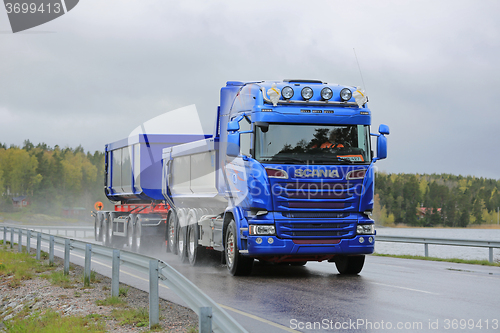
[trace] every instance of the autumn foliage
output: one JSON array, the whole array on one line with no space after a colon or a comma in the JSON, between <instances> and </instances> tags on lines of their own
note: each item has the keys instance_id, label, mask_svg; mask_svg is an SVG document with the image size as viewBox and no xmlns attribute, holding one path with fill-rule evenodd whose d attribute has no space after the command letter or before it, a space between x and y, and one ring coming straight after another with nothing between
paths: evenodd
<instances>
[{"instance_id":1,"label":"autumn foliage","mask_svg":"<svg viewBox=\"0 0 500 333\"><path fill-rule=\"evenodd\" d=\"M96 201L104 201L105 197L103 193L104 171L104 153L97 151L93 154L89 152L85 153L81 146L74 149L66 147L62 149L58 146L50 147L43 143L35 146L27 139L22 148L13 145L8 148L4 145L0 145L0 192L1 196L0 209L6 211L12 208L12 197L27 195L30 199L31 204L29 209L34 212L59 215L63 207L81 207L91 209Z\"/></svg>"}]
</instances>

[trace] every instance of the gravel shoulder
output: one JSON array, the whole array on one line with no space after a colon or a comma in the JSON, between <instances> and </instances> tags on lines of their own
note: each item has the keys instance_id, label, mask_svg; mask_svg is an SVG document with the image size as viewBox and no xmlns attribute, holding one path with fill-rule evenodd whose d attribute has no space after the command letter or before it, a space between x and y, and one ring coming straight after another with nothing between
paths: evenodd
<instances>
[{"instance_id":1,"label":"gravel shoulder","mask_svg":"<svg viewBox=\"0 0 500 333\"><path fill-rule=\"evenodd\" d=\"M132 324L121 324L113 315L114 306L97 305L96 302L111 297L111 279L96 273L94 280L88 288L83 287L83 267L72 264L70 270L71 289L52 285L48 279L39 276L44 273L36 273L32 279L23 281L20 286L13 288L9 285L10 277L0 277L0 332L5 331L5 326L3 322L9 320L27 306L31 311L52 309L64 316L85 316L93 314L104 319L106 323L106 332L148 332L150 327L138 327ZM168 301L160 299L160 332L197 332L198 317L192 310ZM149 305L149 298L148 293L129 286L120 284L120 288L126 291L126 295L119 297L126 302L125 308L136 309L144 309L147 313ZM59 257L55 261L56 270L63 270L63 262Z\"/></svg>"}]
</instances>

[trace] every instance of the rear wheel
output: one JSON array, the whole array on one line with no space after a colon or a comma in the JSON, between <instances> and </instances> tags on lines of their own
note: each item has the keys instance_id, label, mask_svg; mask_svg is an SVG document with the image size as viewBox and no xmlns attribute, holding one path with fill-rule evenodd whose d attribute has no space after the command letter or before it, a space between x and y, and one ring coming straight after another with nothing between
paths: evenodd
<instances>
[{"instance_id":1,"label":"rear wheel","mask_svg":"<svg viewBox=\"0 0 500 333\"><path fill-rule=\"evenodd\" d=\"M335 264L340 274L345 275L355 275L360 273L363 267L365 259L365 255L361 255L357 256L341 256L335 259Z\"/></svg>"},{"instance_id":2,"label":"rear wheel","mask_svg":"<svg viewBox=\"0 0 500 333\"><path fill-rule=\"evenodd\" d=\"M192 224L188 226L188 233L187 238L188 242L187 247L187 256L190 264L194 266L200 263L206 255L207 249L202 246L198 245L199 235L199 229L198 224Z\"/></svg>"},{"instance_id":3,"label":"rear wheel","mask_svg":"<svg viewBox=\"0 0 500 333\"><path fill-rule=\"evenodd\" d=\"M175 212L171 212L168 217L166 231L166 252L170 252L174 254L177 254L176 240L175 236L176 226L176 217Z\"/></svg>"},{"instance_id":4,"label":"rear wheel","mask_svg":"<svg viewBox=\"0 0 500 333\"><path fill-rule=\"evenodd\" d=\"M188 261L186 254L186 227L181 227L179 222L178 224L177 222L177 228L176 232L177 240L177 253L182 263L183 262L184 263Z\"/></svg>"},{"instance_id":5,"label":"rear wheel","mask_svg":"<svg viewBox=\"0 0 500 333\"><path fill-rule=\"evenodd\" d=\"M237 241L236 225L234 221L235 220L231 220L227 228L225 236L225 245L224 250L227 267L230 273L235 276L245 276L250 274L252 270L253 266L254 259L242 256L239 252Z\"/></svg>"},{"instance_id":6,"label":"rear wheel","mask_svg":"<svg viewBox=\"0 0 500 333\"><path fill-rule=\"evenodd\" d=\"M180 259L180 261L184 263L188 261L186 254L186 237L187 225L187 221L186 210L182 209L178 211L176 227L176 234L175 232L176 237L177 253Z\"/></svg>"}]
</instances>

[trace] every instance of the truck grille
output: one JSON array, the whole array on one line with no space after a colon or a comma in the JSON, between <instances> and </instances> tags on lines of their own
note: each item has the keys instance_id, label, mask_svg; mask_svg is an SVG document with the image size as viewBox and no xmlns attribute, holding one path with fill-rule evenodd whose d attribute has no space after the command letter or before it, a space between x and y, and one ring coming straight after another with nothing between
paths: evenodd
<instances>
[{"instance_id":1,"label":"truck grille","mask_svg":"<svg viewBox=\"0 0 500 333\"><path fill-rule=\"evenodd\" d=\"M358 199L355 193L361 193L362 186L360 183L334 182L325 182L327 181L315 182L298 181L296 182L276 182L273 186L274 202L276 211L297 211L306 209L323 210L339 210L344 211L354 207Z\"/></svg>"},{"instance_id":2,"label":"truck grille","mask_svg":"<svg viewBox=\"0 0 500 333\"><path fill-rule=\"evenodd\" d=\"M272 185L274 211L280 212L282 217L275 219L278 237L287 239L302 240L318 240L352 238L356 232L356 219L354 214L351 218L351 212L357 212L359 204L359 195L362 189L362 181L348 182L344 180L316 179L291 181L275 180Z\"/></svg>"},{"instance_id":3,"label":"truck grille","mask_svg":"<svg viewBox=\"0 0 500 333\"><path fill-rule=\"evenodd\" d=\"M345 238L354 236L355 230L355 223L336 223L334 222L330 223L325 221L320 223L308 223L306 222L292 223L288 222L277 222L277 228L278 236L282 238L295 239L314 239L337 238Z\"/></svg>"}]
</instances>

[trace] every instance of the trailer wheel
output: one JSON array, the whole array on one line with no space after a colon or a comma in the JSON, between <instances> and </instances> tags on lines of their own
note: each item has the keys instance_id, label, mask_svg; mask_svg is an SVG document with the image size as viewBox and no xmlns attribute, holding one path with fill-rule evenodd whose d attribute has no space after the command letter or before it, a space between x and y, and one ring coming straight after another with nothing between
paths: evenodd
<instances>
[{"instance_id":1,"label":"trailer wheel","mask_svg":"<svg viewBox=\"0 0 500 333\"><path fill-rule=\"evenodd\" d=\"M139 216L136 216L135 224L133 230L133 238L132 243L133 241L133 247L136 252L140 252L141 250L142 227L142 224L140 220Z\"/></svg>"},{"instance_id":2,"label":"trailer wheel","mask_svg":"<svg viewBox=\"0 0 500 333\"><path fill-rule=\"evenodd\" d=\"M231 220L227 228L225 238L225 245L224 250L227 267L230 273L234 276L245 276L250 274L252 270L253 266L254 259L242 256L239 252L237 240L237 234L235 220Z\"/></svg>"},{"instance_id":3,"label":"trailer wheel","mask_svg":"<svg viewBox=\"0 0 500 333\"><path fill-rule=\"evenodd\" d=\"M109 213L105 212L104 214L103 212L103 218L101 231L102 239L102 243L104 246L108 246L109 245L108 236L109 235L108 230Z\"/></svg>"},{"instance_id":4,"label":"trailer wheel","mask_svg":"<svg viewBox=\"0 0 500 333\"><path fill-rule=\"evenodd\" d=\"M126 244L128 248L128 250L132 251L136 251L134 241L134 226L136 223L136 214L130 214L128 218L127 226L127 230L126 237L127 235L127 240Z\"/></svg>"},{"instance_id":5,"label":"trailer wheel","mask_svg":"<svg viewBox=\"0 0 500 333\"><path fill-rule=\"evenodd\" d=\"M113 236L114 220L117 216L117 214L113 212L110 212L108 216L109 216L108 221L108 230L107 228L108 234L108 246L112 247L115 245L116 241Z\"/></svg>"},{"instance_id":6,"label":"trailer wheel","mask_svg":"<svg viewBox=\"0 0 500 333\"><path fill-rule=\"evenodd\" d=\"M95 241L102 241L102 219L103 215L101 212L97 212L95 217L95 221L94 230Z\"/></svg>"},{"instance_id":7,"label":"trailer wheel","mask_svg":"<svg viewBox=\"0 0 500 333\"><path fill-rule=\"evenodd\" d=\"M168 217L166 231L166 242L167 240L166 252L170 252L174 254L177 254L176 238L175 239L176 233L176 217L175 212L172 211L169 215Z\"/></svg>"},{"instance_id":8,"label":"trailer wheel","mask_svg":"<svg viewBox=\"0 0 500 333\"><path fill-rule=\"evenodd\" d=\"M355 275L360 273L363 267L365 259L365 255L360 255L358 256L340 256L335 259L335 264L340 274L345 275Z\"/></svg>"}]
</instances>

